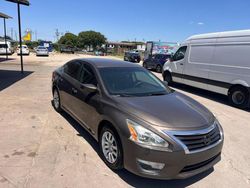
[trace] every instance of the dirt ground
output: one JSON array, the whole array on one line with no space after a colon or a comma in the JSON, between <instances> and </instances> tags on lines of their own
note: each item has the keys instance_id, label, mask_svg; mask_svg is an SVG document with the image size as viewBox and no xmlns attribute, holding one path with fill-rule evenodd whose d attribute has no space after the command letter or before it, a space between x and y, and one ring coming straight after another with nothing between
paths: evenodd
<instances>
[{"instance_id":1,"label":"dirt ground","mask_svg":"<svg viewBox=\"0 0 250 188\"><path fill-rule=\"evenodd\" d=\"M222 154L222 161L215 166L214 169L189 179L165 181L147 179L136 176L125 170L114 172L109 169L101 159L98 153L98 145L95 141L82 127L66 114L61 115L55 112L51 104L51 77L52 71L69 60L76 58L84 57L83 55L51 54L50 57L36 57L33 54L28 57L24 57L25 65L25 75L19 74L20 66L20 59L15 55L11 56L9 61L3 61L0 56L0 154L0 188L17 187L46 188L109 187L188 187L239 187L241 188L250 187L250 112L234 108L228 105L226 97L220 95L186 86L180 85L175 85L174 89L186 94L203 104L212 111L222 124L225 134L225 142ZM162 75L155 73L160 79Z\"/></svg>"}]
</instances>

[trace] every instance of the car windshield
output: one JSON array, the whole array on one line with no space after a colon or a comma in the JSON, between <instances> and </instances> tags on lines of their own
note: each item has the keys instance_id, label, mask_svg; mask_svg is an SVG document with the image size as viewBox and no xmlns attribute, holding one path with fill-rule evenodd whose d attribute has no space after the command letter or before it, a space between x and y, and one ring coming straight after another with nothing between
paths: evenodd
<instances>
[{"instance_id":1,"label":"car windshield","mask_svg":"<svg viewBox=\"0 0 250 188\"><path fill-rule=\"evenodd\" d=\"M164 95L169 94L171 90L169 88L165 87L163 83L151 73L150 72L139 67L113 67L111 68L100 68L100 73L105 86L108 91L110 95L116 95L124 97L139 96L145 96Z\"/></svg>"}]
</instances>

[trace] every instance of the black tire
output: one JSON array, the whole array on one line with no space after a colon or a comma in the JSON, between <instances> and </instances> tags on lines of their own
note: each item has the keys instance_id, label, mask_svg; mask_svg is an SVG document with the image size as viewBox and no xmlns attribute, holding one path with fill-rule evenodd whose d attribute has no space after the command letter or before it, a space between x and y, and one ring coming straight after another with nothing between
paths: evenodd
<instances>
[{"instance_id":1,"label":"black tire","mask_svg":"<svg viewBox=\"0 0 250 188\"><path fill-rule=\"evenodd\" d=\"M161 73L162 71L162 67L159 65L157 65L156 70L157 73Z\"/></svg>"},{"instance_id":2,"label":"black tire","mask_svg":"<svg viewBox=\"0 0 250 188\"><path fill-rule=\"evenodd\" d=\"M229 90L228 97L230 102L232 106L242 109L247 109L245 108L249 107L250 99L250 94L246 87L240 86L236 86L234 87Z\"/></svg>"},{"instance_id":3,"label":"black tire","mask_svg":"<svg viewBox=\"0 0 250 188\"><path fill-rule=\"evenodd\" d=\"M174 81L172 81L172 77L170 72L166 72L165 74L164 72L164 81L165 81L169 82L167 83L170 84Z\"/></svg>"},{"instance_id":4,"label":"black tire","mask_svg":"<svg viewBox=\"0 0 250 188\"><path fill-rule=\"evenodd\" d=\"M60 98L60 94L57 88L56 87L53 91L53 106L55 110L59 113L62 112L61 103ZM55 95L57 94L58 98L58 101L56 101L55 96L56 97ZM56 102L57 102L59 103L57 104Z\"/></svg>"},{"instance_id":5,"label":"black tire","mask_svg":"<svg viewBox=\"0 0 250 188\"><path fill-rule=\"evenodd\" d=\"M148 69L148 67L146 63L147 62L143 62L143 67L146 69Z\"/></svg>"},{"instance_id":6,"label":"black tire","mask_svg":"<svg viewBox=\"0 0 250 188\"><path fill-rule=\"evenodd\" d=\"M99 145L101 156L105 163L110 169L115 170L119 170L123 168L123 152L121 142L119 137L117 133L111 128L107 126L104 126L101 131L99 137ZM117 148L117 157L115 161L116 162L110 163L108 160L105 156L103 148L104 145L103 138L105 135L105 133L110 133L113 137L115 140L115 141Z\"/></svg>"}]
</instances>

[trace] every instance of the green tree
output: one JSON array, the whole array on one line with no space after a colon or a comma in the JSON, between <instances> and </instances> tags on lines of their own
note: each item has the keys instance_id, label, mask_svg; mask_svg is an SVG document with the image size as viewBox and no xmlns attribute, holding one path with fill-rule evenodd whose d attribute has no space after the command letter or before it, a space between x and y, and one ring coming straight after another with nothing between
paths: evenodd
<instances>
[{"instance_id":1,"label":"green tree","mask_svg":"<svg viewBox=\"0 0 250 188\"><path fill-rule=\"evenodd\" d=\"M68 46L72 47L76 47L78 43L78 39L77 36L71 33L67 33L63 36L62 36L58 42L59 44Z\"/></svg>"},{"instance_id":2,"label":"green tree","mask_svg":"<svg viewBox=\"0 0 250 188\"><path fill-rule=\"evenodd\" d=\"M80 32L78 36L78 46L81 48L91 47L95 50L98 47L102 47L100 46L106 43L106 39L104 35L99 32L91 31L83 31L85 32Z\"/></svg>"}]
</instances>

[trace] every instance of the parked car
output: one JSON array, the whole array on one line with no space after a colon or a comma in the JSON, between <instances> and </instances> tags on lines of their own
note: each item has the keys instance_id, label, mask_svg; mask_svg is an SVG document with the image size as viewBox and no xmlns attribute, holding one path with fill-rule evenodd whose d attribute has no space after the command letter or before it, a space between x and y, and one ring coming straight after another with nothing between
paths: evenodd
<instances>
[{"instance_id":1,"label":"parked car","mask_svg":"<svg viewBox=\"0 0 250 188\"><path fill-rule=\"evenodd\" d=\"M131 52L125 52L124 59L124 61L127 61L139 63L141 60L140 54L139 53L134 51L129 51Z\"/></svg>"},{"instance_id":2,"label":"parked car","mask_svg":"<svg viewBox=\"0 0 250 188\"><path fill-rule=\"evenodd\" d=\"M49 52L47 48L43 46L38 46L36 49L36 56L49 56Z\"/></svg>"},{"instance_id":3,"label":"parked car","mask_svg":"<svg viewBox=\"0 0 250 188\"><path fill-rule=\"evenodd\" d=\"M123 61L105 59L101 58L74 59L53 72L52 81L53 105L56 111L61 112L62 110L68 113L86 129L99 143L100 151L102 157L107 166L114 170L125 168L138 175L145 177L161 179L187 178L205 171L211 168L220 160L223 143L223 131L221 125L211 112L202 105L190 98L182 94L172 90L149 71L138 65L127 63Z\"/></svg>"},{"instance_id":4,"label":"parked car","mask_svg":"<svg viewBox=\"0 0 250 188\"><path fill-rule=\"evenodd\" d=\"M169 82L177 82L203 89L222 94L227 95L232 105L241 108L246 108L250 106L250 61L249 63L250 55L250 30L245 30L241 31L238 31L215 33L210 34L196 35L189 38L186 41L178 50L173 57L171 61L169 61L164 65L163 78Z\"/></svg>"},{"instance_id":5,"label":"parked car","mask_svg":"<svg viewBox=\"0 0 250 188\"><path fill-rule=\"evenodd\" d=\"M104 56L104 52L102 51L96 51L93 53L97 56Z\"/></svg>"},{"instance_id":6,"label":"parked car","mask_svg":"<svg viewBox=\"0 0 250 188\"><path fill-rule=\"evenodd\" d=\"M0 42L0 55L6 55L6 47L7 49L7 55L12 55L14 52L12 46L11 48L11 43L9 42L4 43L6 42Z\"/></svg>"},{"instance_id":7,"label":"parked car","mask_svg":"<svg viewBox=\"0 0 250 188\"><path fill-rule=\"evenodd\" d=\"M163 54L157 54L150 56L148 59L144 60L143 65L144 68L149 69L153 69L157 71L155 72L161 73L162 71L163 66L166 62L167 61L171 58L171 55Z\"/></svg>"},{"instance_id":8,"label":"parked car","mask_svg":"<svg viewBox=\"0 0 250 188\"><path fill-rule=\"evenodd\" d=\"M29 55L30 53L30 51L27 45L22 45L22 55ZM20 45L18 45L17 50L17 55L20 55L21 54Z\"/></svg>"},{"instance_id":9,"label":"parked car","mask_svg":"<svg viewBox=\"0 0 250 188\"><path fill-rule=\"evenodd\" d=\"M70 53L74 54L75 52L75 48L67 46L65 47L61 47L60 50L61 53Z\"/></svg>"}]
</instances>

